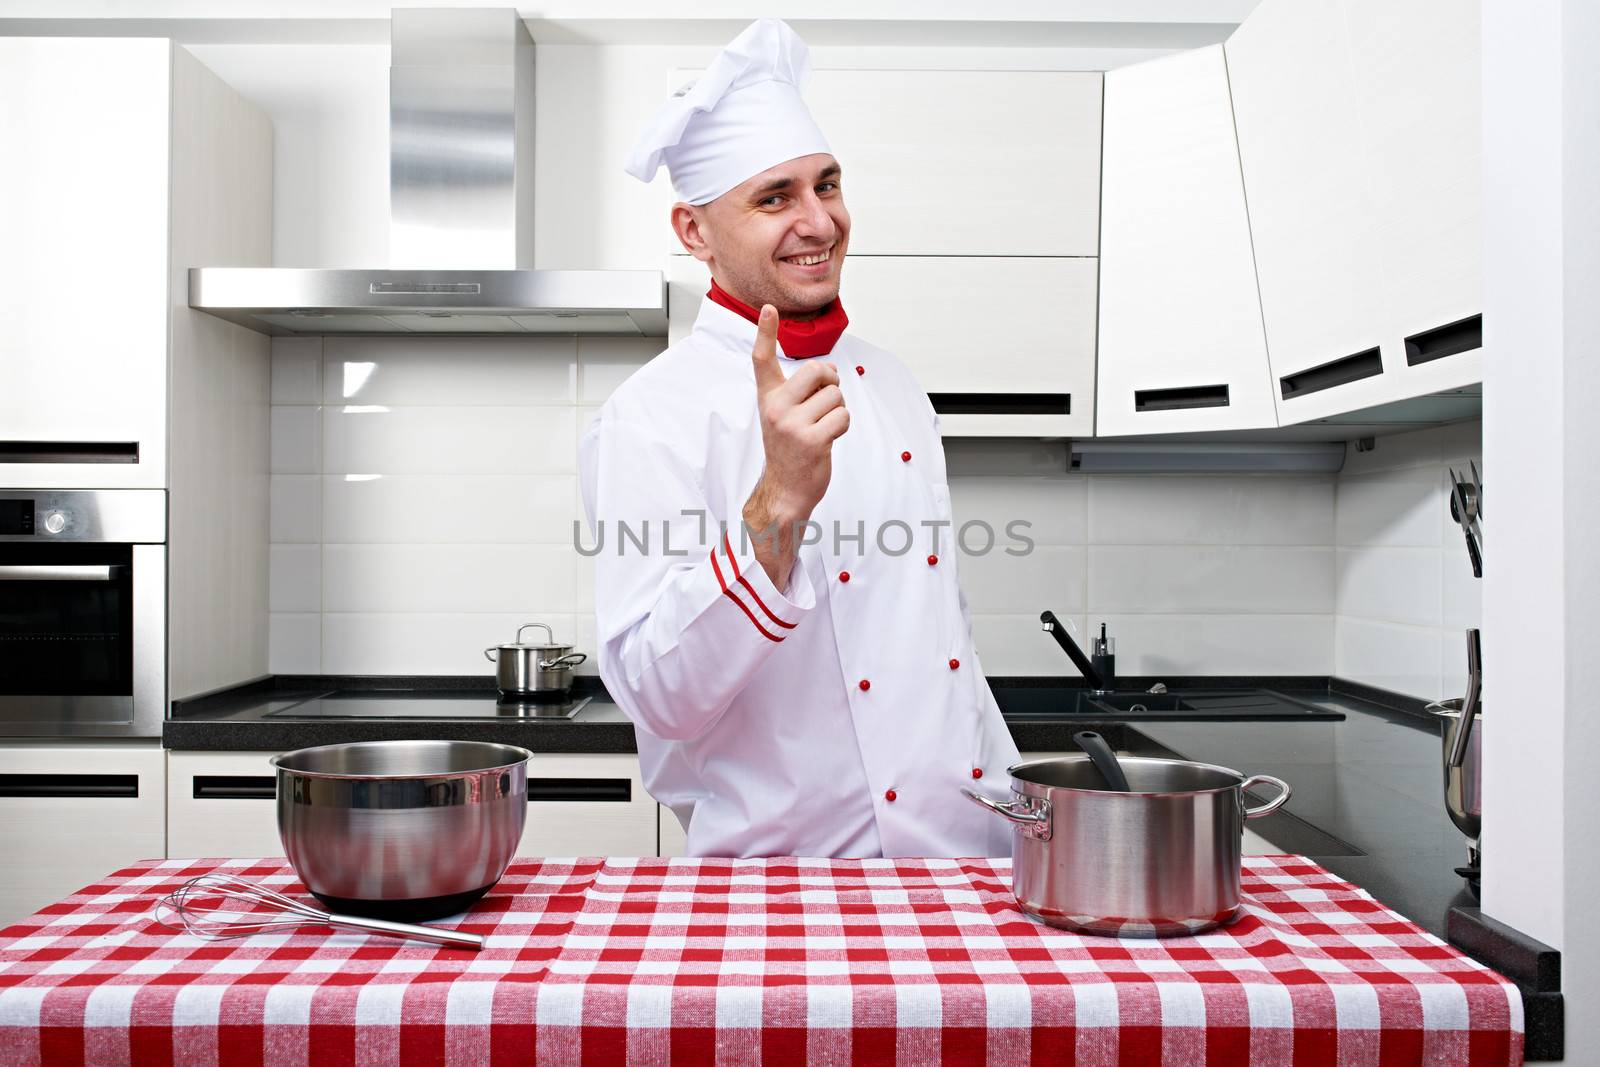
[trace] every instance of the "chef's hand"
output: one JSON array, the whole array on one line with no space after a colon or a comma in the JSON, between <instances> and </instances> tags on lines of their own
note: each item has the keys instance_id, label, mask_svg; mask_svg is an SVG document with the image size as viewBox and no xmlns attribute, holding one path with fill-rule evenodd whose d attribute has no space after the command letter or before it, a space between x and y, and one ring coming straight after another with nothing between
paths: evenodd
<instances>
[{"instance_id":1,"label":"chef's hand","mask_svg":"<svg viewBox=\"0 0 1600 1067\"><path fill-rule=\"evenodd\" d=\"M776 338L779 315L772 305L762 306L753 354L756 396L765 453L765 469L743 510L744 523L753 535L754 554L778 589L784 589L798 550L798 526L810 517L831 481L831 443L847 431L850 417L844 403L837 368L832 364L808 361L786 380L777 362ZM763 536L774 530L778 536Z\"/></svg>"}]
</instances>

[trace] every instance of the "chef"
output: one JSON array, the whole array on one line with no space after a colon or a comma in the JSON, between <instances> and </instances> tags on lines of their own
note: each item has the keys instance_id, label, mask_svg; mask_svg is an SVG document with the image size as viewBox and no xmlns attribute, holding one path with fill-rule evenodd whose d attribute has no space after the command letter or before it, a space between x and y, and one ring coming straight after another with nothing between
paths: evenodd
<instances>
[{"instance_id":1,"label":"chef","mask_svg":"<svg viewBox=\"0 0 1600 1067\"><path fill-rule=\"evenodd\" d=\"M872 857L1010 855L1010 829L961 795L964 787L1003 799L1017 752L979 666L962 591L938 419L925 393L897 357L852 334L838 294L851 226L841 169L801 97L810 69L807 45L782 21L762 19L739 35L694 83L672 95L647 126L626 169L647 182L666 164L676 197L670 220L684 249L708 266L713 281L690 332L617 387L580 440L580 470L594 556L599 673L635 726L644 784L683 823L691 855Z\"/></svg>"}]
</instances>

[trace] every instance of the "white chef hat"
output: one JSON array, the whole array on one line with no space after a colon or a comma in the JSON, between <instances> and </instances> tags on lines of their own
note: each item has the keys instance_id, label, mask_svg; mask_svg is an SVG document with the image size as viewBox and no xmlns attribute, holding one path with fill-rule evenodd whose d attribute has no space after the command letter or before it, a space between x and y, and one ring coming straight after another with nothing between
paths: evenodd
<instances>
[{"instance_id":1,"label":"white chef hat","mask_svg":"<svg viewBox=\"0 0 1600 1067\"><path fill-rule=\"evenodd\" d=\"M705 204L771 166L802 156L831 151L800 96L810 76L809 49L803 40L780 19L763 19L751 24L715 58L702 76L672 95L645 127L628 160L626 172L649 183L665 161L677 196L688 204Z\"/></svg>"}]
</instances>

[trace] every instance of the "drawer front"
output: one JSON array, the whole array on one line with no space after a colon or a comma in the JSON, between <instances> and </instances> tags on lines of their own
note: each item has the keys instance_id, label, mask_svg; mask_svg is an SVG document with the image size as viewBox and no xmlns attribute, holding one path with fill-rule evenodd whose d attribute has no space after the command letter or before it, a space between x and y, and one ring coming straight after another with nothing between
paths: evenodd
<instances>
[{"instance_id":1,"label":"drawer front","mask_svg":"<svg viewBox=\"0 0 1600 1067\"><path fill-rule=\"evenodd\" d=\"M168 855L173 858L282 856L284 852L276 826L275 773L268 761L276 752L173 752L168 755Z\"/></svg>"},{"instance_id":2,"label":"drawer front","mask_svg":"<svg viewBox=\"0 0 1600 1067\"><path fill-rule=\"evenodd\" d=\"M86 743L82 745L0 745L0 856L0 926L15 921L98 880L114 870L140 860L165 856L165 753L155 744L139 746Z\"/></svg>"},{"instance_id":3,"label":"drawer front","mask_svg":"<svg viewBox=\"0 0 1600 1067\"><path fill-rule=\"evenodd\" d=\"M529 814L518 854L524 856L652 856L657 854L657 804L643 788L637 756L630 754L539 754L529 763Z\"/></svg>"}]
</instances>

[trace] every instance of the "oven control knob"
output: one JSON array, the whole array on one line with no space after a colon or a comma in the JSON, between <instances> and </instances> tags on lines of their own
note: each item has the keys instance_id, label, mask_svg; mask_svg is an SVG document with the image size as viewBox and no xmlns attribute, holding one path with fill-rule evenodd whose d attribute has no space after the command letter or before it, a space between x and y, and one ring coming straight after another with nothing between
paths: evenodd
<instances>
[{"instance_id":1,"label":"oven control knob","mask_svg":"<svg viewBox=\"0 0 1600 1067\"><path fill-rule=\"evenodd\" d=\"M44 518L43 524L46 531L52 534L59 534L67 527L67 516L60 511L50 511Z\"/></svg>"}]
</instances>

